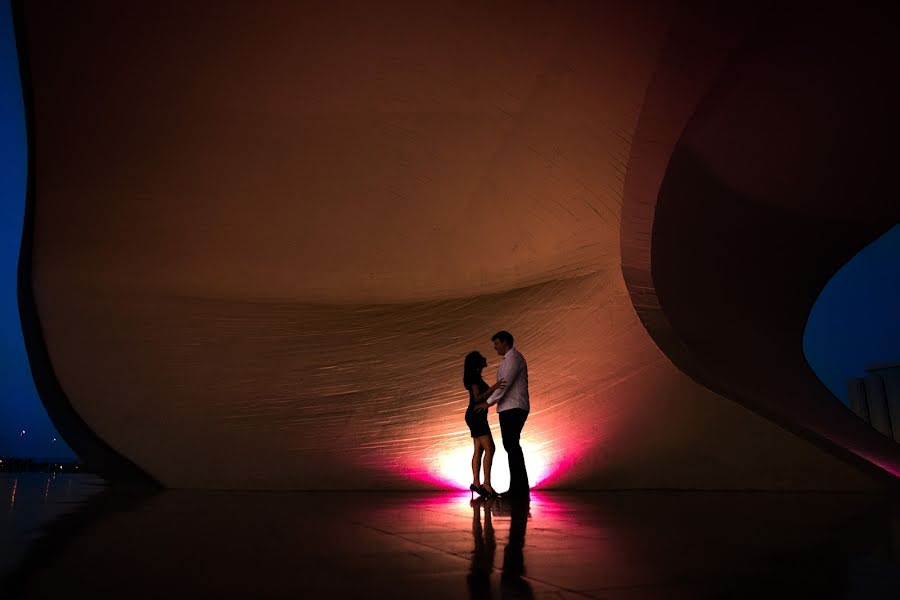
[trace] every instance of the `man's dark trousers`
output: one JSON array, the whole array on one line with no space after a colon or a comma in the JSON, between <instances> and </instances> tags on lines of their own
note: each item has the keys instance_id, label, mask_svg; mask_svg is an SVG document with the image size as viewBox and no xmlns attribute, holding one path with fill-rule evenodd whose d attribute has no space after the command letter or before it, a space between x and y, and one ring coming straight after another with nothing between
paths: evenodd
<instances>
[{"instance_id":1,"label":"man's dark trousers","mask_svg":"<svg viewBox=\"0 0 900 600\"><path fill-rule=\"evenodd\" d=\"M528 493L529 487L523 452L520 443L520 435L528 416L528 411L516 408L499 412L499 416L503 445L508 455L510 475L510 482L509 493L522 494Z\"/></svg>"}]
</instances>

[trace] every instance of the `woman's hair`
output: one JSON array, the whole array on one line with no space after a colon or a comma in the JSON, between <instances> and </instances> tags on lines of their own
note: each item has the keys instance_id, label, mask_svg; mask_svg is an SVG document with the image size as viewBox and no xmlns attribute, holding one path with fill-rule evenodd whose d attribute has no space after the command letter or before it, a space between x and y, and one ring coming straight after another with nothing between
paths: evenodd
<instances>
[{"instance_id":1,"label":"woman's hair","mask_svg":"<svg viewBox=\"0 0 900 600\"><path fill-rule=\"evenodd\" d=\"M464 374L463 381L464 385L467 390L475 383L479 381L482 369L482 357L479 351L473 351L466 355L464 362Z\"/></svg>"}]
</instances>

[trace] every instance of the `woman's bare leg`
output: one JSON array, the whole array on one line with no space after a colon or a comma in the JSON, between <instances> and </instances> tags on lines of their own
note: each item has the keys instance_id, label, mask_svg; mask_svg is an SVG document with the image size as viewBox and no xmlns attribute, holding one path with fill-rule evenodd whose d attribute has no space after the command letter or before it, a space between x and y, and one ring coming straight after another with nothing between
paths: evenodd
<instances>
[{"instance_id":1,"label":"woman's bare leg","mask_svg":"<svg viewBox=\"0 0 900 600\"><path fill-rule=\"evenodd\" d=\"M487 491L491 493L495 493L495 491L492 487L491 482L491 471L493 458L495 451L495 445L491 435L485 435L478 438L480 445L484 452L483 460L484 482L484 486Z\"/></svg>"},{"instance_id":2,"label":"woman's bare leg","mask_svg":"<svg viewBox=\"0 0 900 600\"><path fill-rule=\"evenodd\" d=\"M481 442L482 438L473 438L474 447L472 461L473 483L476 487L480 487L480 478L479 478L482 456L484 449Z\"/></svg>"}]
</instances>

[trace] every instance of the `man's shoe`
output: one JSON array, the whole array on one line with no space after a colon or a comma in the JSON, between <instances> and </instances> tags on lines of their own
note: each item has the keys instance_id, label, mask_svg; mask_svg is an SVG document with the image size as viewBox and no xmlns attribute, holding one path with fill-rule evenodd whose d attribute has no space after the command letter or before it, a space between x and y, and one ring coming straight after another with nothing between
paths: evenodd
<instances>
[{"instance_id":1,"label":"man's shoe","mask_svg":"<svg viewBox=\"0 0 900 600\"><path fill-rule=\"evenodd\" d=\"M530 491L526 489L524 490L509 490L506 492L500 494L499 497L505 500L522 500L526 499L530 497Z\"/></svg>"}]
</instances>

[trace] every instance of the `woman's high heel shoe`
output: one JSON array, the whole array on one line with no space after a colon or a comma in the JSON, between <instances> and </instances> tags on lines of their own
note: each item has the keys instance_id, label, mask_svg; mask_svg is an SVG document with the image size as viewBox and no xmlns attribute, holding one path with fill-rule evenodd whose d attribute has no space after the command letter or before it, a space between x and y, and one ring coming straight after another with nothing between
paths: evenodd
<instances>
[{"instance_id":1,"label":"woman's high heel shoe","mask_svg":"<svg viewBox=\"0 0 900 600\"><path fill-rule=\"evenodd\" d=\"M481 497L485 497L489 495L486 489L483 488L483 486L475 486L474 484L470 484L469 488L473 495L470 497L474 498L474 492L476 493Z\"/></svg>"}]
</instances>

